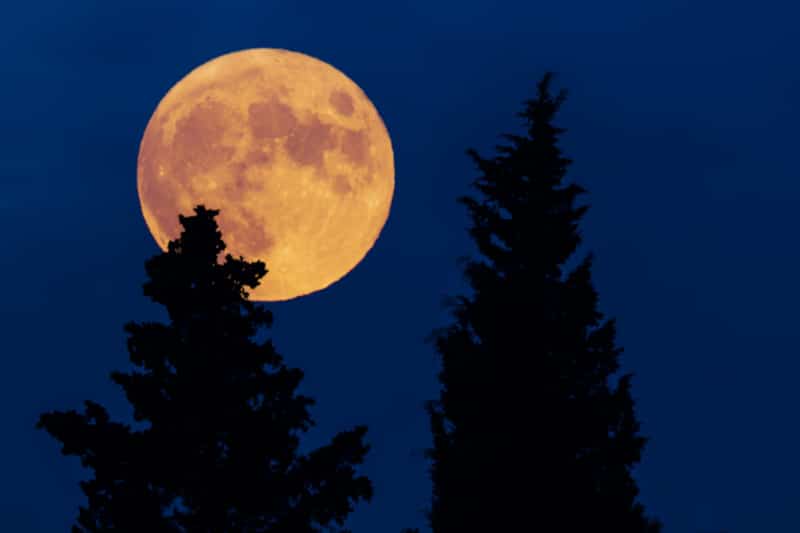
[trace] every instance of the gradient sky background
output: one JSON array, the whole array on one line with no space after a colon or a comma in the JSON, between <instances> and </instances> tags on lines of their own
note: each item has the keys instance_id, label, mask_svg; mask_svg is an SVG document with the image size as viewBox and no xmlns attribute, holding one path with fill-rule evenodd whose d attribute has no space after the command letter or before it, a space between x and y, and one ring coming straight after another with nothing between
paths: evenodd
<instances>
[{"instance_id":1,"label":"gradient sky background","mask_svg":"<svg viewBox=\"0 0 800 533\"><path fill-rule=\"evenodd\" d=\"M666 533L800 531L800 454L797 305L800 252L794 244L800 191L796 161L800 107L798 7L788 2L669 1L436 1L376 2L207 1L67 2L10 2L0 19L3 69L0 156L0 221L3 227L0 394L0 531L15 533L67 531L82 499L78 461L60 456L56 442L32 427L42 410L78 408L84 398L102 401L116 416L127 416L127 404L107 376L112 369L127 368L123 323L160 317L160 308L142 297L143 262L158 251L140 214L134 175L139 141L151 113L167 90L194 67L223 53L254 47L286 47L327 61L359 83L381 113L394 143L397 185L391 215L378 242L360 266L328 290L294 301L270 305L277 321L271 334L289 364L306 370L303 390L318 399L310 446L357 422L369 424L372 450L365 468L377 490L372 504L359 507L349 522L355 533L398 532L401 527L422 526L430 492L423 451L430 443L423 401L436 396L436 359L423 340L432 328L448 322L440 299L463 288L456 258L471 251L464 211L455 201L477 174L463 151L470 146L489 156L501 133L521 130L516 114L546 69L556 70L555 87L571 91L557 124L569 129L561 145L575 161L567 178L589 189L583 200L592 206L582 225L588 249L596 250L594 277L604 313L617 318L624 368L635 373L634 389L644 433L652 438L637 474L648 511L664 520Z\"/></svg>"}]
</instances>

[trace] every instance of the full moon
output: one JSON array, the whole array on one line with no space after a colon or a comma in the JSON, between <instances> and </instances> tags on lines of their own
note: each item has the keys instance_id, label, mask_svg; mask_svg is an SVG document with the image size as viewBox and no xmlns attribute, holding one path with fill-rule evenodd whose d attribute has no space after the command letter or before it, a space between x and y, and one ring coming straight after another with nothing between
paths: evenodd
<instances>
[{"instance_id":1,"label":"full moon","mask_svg":"<svg viewBox=\"0 0 800 533\"><path fill-rule=\"evenodd\" d=\"M145 222L161 249L180 235L179 214L190 214L198 203L221 211L217 220L229 253L252 261L263 260L270 272L250 295L252 300L271 301L287 300L324 289L350 272L372 248L388 217L394 190L394 161L391 141L381 116L366 95L349 77L327 63L304 54L280 49L250 49L222 55L196 68L173 86L161 100L145 128L138 155L137 188Z\"/></svg>"}]
</instances>

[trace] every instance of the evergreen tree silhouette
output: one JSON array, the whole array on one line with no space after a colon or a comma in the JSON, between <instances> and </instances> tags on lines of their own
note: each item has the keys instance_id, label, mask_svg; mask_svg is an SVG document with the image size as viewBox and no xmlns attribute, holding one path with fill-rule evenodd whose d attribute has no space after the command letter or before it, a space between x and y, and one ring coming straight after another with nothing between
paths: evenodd
<instances>
[{"instance_id":1,"label":"evergreen tree silhouette","mask_svg":"<svg viewBox=\"0 0 800 533\"><path fill-rule=\"evenodd\" d=\"M145 295L167 309L170 323L127 323L129 357L136 369L130 372L112 372L111 379L122 387L142 429L111 420L105 408L92 400L85 402L85 411L50 412L41 415L38 424L62 444L62 454L78 456L84 466L94 470L94 478L80 483L89 503L81 508L72 532L101 532L116 531L136 533L185 532L231 533L240 532L296 533L340 530L355 501L371 499L371 481L355 472L369 448L362 442L367 428L362 425L336 435L329 444L304 455L298 453L299 437L313 424L308 408L314 401L294 392L304 373L286 366L270 341L256 342L255 335L273 321L270 312L248 301L246 288L255 288L266 273L265 265L226 255L222 263L217 258L226 248L214 218L219 212L198 206L193 216L179 216L184 229L179 238L169 243L168 251L146 261Z\"/></svg>"},{"instance_id":2,"label":"evergreen tree silhouette","mask_svg":"<svg viewBox=\"0 0 800 533\"><path fill-rule=\"evenodd\" d=\"M465 274L473 294L451 299L452 325L435 331L430 338L442 362L439 399L427 403L434 440L429 452L434 495L428 518L434 533L573 532L655 533L661 524L645 517L631 469L640 459L645 440L640 434L630 390L631 374L618 375L620 348L615 346L615 322L597 311L598 297L591 280L592 253L588 253L570 273L564 266L582 241L576 225L588 208L573 203L586 190L574 184L561 185L571 160L563 156L557 142L562 130L551 123L567 95L563 90L554 98L549 90L553 73L546 73L539 83L537 98L526 101L522 113L528 135L502 135L510 144L496 147L499 155L487 160L472 149L467 151L481 173L473 184L480 196L459 198L471 217L470 234L480 253L478 258L465 261Z\"/></svg>"}]
</instances>

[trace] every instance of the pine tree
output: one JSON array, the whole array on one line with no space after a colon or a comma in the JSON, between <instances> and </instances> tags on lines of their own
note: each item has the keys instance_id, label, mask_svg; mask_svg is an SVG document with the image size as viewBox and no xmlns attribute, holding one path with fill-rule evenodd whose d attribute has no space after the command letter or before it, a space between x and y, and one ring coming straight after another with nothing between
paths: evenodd
<instances>
[{"instance_id":1,"label":"pine tree","mask_svg":"<svg viewBox=\"0 0 800 533\"><path fill-rule=\"evenodd\" d=\"M367 428L362 426L337 434L330 443L307 454L298 453L300 437L313 423L308 410L314 401L295 392L303 376L302 370L287 367L270 341L258 342L255 335L273 321L270 312L248 300L247 288L255 288L266 273L265 265L226 255L223 262L218 257L226 249L214 218L219 212L198 206L193 216L179 216L184 229L179 238L169 243L168 251L146 261L145 295L166 308L170 322L127 323L128 349L135 370L111 373L112 380L123 388L139 427L112 421L103 405L87 400L84 411L51 412L41 415L38 424L62 444L62 454L78 456L84 466L94 471L94 477L81 483L89 505L81 508L73 532L307 533L340 530L355 501L371 499L371 481L355 472L369 448L362 442Z\"/></svg>"},{"instance_id":2,"label":"pine tree","mask_svg":"<svg viewBox=\"0 0 800 533\"><path fill-rule=\"evenodd\" d=\"M631 393L631 374L618 375L620 349L615 344L615 322L597 311L598 297L591 280L592 253L588 253L570 273L565 265L582 241L576 226L588 207L575 205L576 196L587 192L576 184L561 184L571 160L563 156L556 142L564 130L551 124L567 93L550 94L551 72L538 83L538 95L519 113L527 127L527 135L502 135L510 143L497 147L498 155L487 160L472 149L467 151L481 173L473 185L480 195L459 198L471 217L470 234L480 253L465 263L465 275L473 294L451 299L452 325L435 331L431 338L442 363L440 398L427 404L434 440L430 451L433 498L429 518L434 533L505 532L517 531L550 533L575 532L656 533L661 525L645 517L631 469L640 459L645 440L640 434Z\"/></svg>"}]
</instances>

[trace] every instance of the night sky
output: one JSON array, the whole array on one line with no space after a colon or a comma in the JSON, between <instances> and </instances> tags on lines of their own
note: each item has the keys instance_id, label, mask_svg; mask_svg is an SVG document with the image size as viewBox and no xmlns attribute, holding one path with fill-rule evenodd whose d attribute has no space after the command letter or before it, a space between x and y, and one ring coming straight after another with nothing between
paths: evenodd
<instances>
[{"instance_id":1,"label":"night sky","mask_svg":"<svg viewBox=\"0 0 800 533\"><path fill-rule=\"evenodd\" d=\"M254 47L287 48L327 61L359 84L382 114L395 150L396 190L390 218L374 248L354 271L327 290L289 302L269 304L276 317L271 336L288 363L307 372L301 391L316 397L316 425L304 445L317 446L340 430L365 422L372 447L364 470L374 481L375 498L350 515L353 533L398 532L401 527L423 526L430 490L423 450L431 444L423 402L436 396L437 360L425 337L448 320L441 297L465 290L456 260L473 251L464 210L456 201L477 174L464 149L491 156L502 132L522 132L517 114L546 69L557 72L553 87L571 93L556 123L568 129L561 146L574 161L567 178L589 190L581 199L592 206L582 224L586 250L596 251L594 275L602 312L617 319L624 369L635 373L633 388L644 433L651 439L636 475L649 513L663 519L666 533L799 531L800 432L797 421L800 328L796 326L800 253L794 245L799 189L795 159L800 106L798 8L788 2L565 1L241 2L64 2L9 2L0 18L2 124L0 144L0 219L3 229L0 395L0 531L14 533L67 531L83 498L77 483L84 476L76 459L60 456L57 442L33 425L45 410L79 408L84 398L100 401L117 417L129 417L129 406L107 373L128 367L123 323L162 318L162 309L142 296L143 262L159 251L142 218L136 188L136 162L140 138L151 114L166 91L193 68L223 53Z\"/></svg>"}]
</instances>

